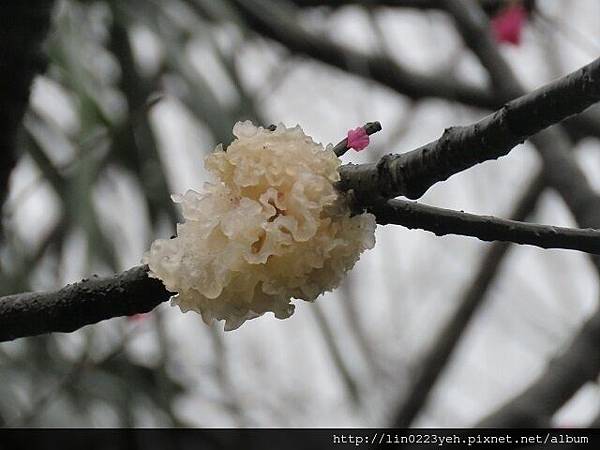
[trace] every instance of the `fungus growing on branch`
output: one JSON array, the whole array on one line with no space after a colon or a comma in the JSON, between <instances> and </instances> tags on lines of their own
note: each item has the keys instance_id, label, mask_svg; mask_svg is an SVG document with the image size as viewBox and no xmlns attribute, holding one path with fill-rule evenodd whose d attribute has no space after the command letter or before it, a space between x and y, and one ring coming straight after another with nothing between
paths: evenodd
<instances>
[{"instance_id":1,"label":"fungus growing on branch","mask_svg":"<svg viewBox=\"0 0 600 450\"><path fill-rule=\"evenodd\" d=\"M172 239L158 239L144 257L151 275L160 279L169 291L179 293L171 299L184 312L191 310L200 313L204 321L225 320L225 330L234 330L246 321L270 311L281 320L291 316L294 310L290 298L314 301L321 293L336 288L346 272L352 268L363 251L374 246L375 217L371 214L352 215L345 195L335 190L340 162L331 145L324 147L314 142L299 126L287 129L282 123L273 130L257 127L248 122L237 122L232 131L236 138L224 152L221 145L205 159L205 166L217 180L205 184L202 192L189 190L183 195L173 196L174 201L181 204L185 222L177 225L177 236Z\"/></svg>"}]
</instances>

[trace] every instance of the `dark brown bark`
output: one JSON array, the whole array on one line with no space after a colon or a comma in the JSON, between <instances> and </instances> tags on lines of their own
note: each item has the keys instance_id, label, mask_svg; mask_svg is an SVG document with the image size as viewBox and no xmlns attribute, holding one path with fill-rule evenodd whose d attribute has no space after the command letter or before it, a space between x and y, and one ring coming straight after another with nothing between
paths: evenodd
<instances>
[{"instance_id":1,"label":"dark brown bark","mask_svg":"<svg viewBox=\"0 0 600 450\"><path fill-rule=\"evenodd\" d=\"M7 296L0 298L0 342L27 336L31 336L53 332L72 332L84 326L115 317L132 315L150 311L159 304L169 299L172 294L167 291L160 280L148 277L147 266L139 266L108 278L99 278L85 279L56 291L37 293L26 293Z\"/></svg>"},{"instance_id":2,"label":"dark brown bark","mask_svg":"<svg viewBox=\"0 0 600 450\"><path fill-rule=\"evenodd\" d=\"M574 336L569 350L561 353L552 360L547 370L523 392L505 404L497 413L493 414L480 425L528 427L547 425L554 412L576 393L584 383L597 377L600 370L600 353L598 349L600 333L600 307ZM558 128L552 128L531 139L543 160L544 176L547 184L557 190L573 214L580 227L593 227L600 225L600 198L591 187L584 174L568 151L571 145L567 136ZM444 5L453 16L463 39L475 53L495 81L496 88L503 96L520 95L524 90L498 51L488 32L487 22L475 2L455 2L451 0L443 0ZM594 256L590 259L600 274L600 258Z\"/></svg>"},{"instance_id":3,"label":"dark brown bark","mask_svg":"<svg viewBox=\"0 0 600 450\"><path fill-rule=\"evenodd\" d=\"M391 224L400 225L410 229L419 229L429 231L439 236L454 235L471 236L487 242L500 241L533 246L548 249L569 249L582 251L592 254L600 255L600 231L591 229L575 229L528 223L516 220L504 219L491 216L481 216L397 199L384 201L368 206L366 210L376 215L377 223L382 225Z\"/></svg>"},{"instance_id":4,"label":"dark brown bark","mask_svg":"<svg viewBox=\"0 0 600 450\"><path fill-rule=\"evenodd\" d=\"M235 0L239 11L249 27L262 36L269 38L284 46L293 53L305 55L317 61L367 79L369 82L374 81L414 100L429 98L438 98L462 103L470 106L487 109L496 109L518 95L506 97L482 87L466 83L451 78L417 73L384 55L367 54L355 51L347 46L337 44L323 36L308 32L299 25L296 19L297 8L287 8L279 2L264 0ZM600 122L596 114L592 115L584 114L565 122L565 129L573 139L580 139L586 134L600 139ZM427 9L431 8L440 9L445 5L439 0L411 1L399 2L414 8ZM491 14L498 5L498 1L491 0L481 2ZM352 67L362 67L362 71L354 72ZM338 5L344 2L336 1Z\"/></svg>"},{"instance_id":5,"label":"dark brown bark","mask_svg":"<svg viewBox=\"0 0 600 450\"><path fill-rule=\"evenodd\" d=\"M353 191L359 201L371 199L378 195L387 198L403 195L412 199L419 198L434 184L484 161L496 159L509 153L514 147L540 131L573 115L600 101L600 58L571 74L530 93L521 96L505 104L503 108L472 125L447 128L439 139L407 153L386 155L378 163L343 166L340 171L342 178L339 189Z\"/></svg>"}]
</instances>

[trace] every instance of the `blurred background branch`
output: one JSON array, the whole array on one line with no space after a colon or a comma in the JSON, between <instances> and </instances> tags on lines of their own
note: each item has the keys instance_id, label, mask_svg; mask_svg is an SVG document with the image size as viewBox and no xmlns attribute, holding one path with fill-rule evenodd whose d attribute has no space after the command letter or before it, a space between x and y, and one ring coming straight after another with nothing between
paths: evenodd
<instances>
[{"instance_id":1,"label":"blurred background branch","mask_svg":"<svg viewBox=\"0 0 600 450\"><path fill-rule=\"evenodd\" d=\"M15 141L28 103L31 85L36 74L44 71L47 63L42 47L45 37L50 25L52 9L54 4L54 0L37 0L25 3L4 2L0 9L0 16L3 17L0 38L0 56L2 63L0 73L0 127L0 208L4 203L9 189L9 177L17 161L18 154ZM2 235L2 226L0 220L0 240ZM26 34L22 30L29 30Z\"/></svg>"},{"instance_id":2,"label":"blurred background branch","mask_svg":"<svg viewBox=\"0 0 600 450\"><path fill-rule=\"evenodd\" d=\"M355 164L376 163L384 152L418 148L436 138L444 128L474 123L506 102L598 58L598 2L583 0L568 8L560 2L485 0L474 2L389 1L155 0L57 0L49 33L52 1L40 1L2 5L0 50L0 194L4 206L0 280L1 296L30 291L53 292L94 272L103 277L137 265L152 239L173 235L179 216L169 195L200 187L207 177L202 168L202 156L220 142L231 142L231 126L238 120L302 126L317 140L336 143L346 130L377 117L386 129L372 138L372 150L343 156ZM150 313L106 321L73 333L30 337L0 344L0 423L16 426L246 426L380 426L394 421L398 425L466 426L473 423L589 426L598 414L597 268L576 252L551 251L450 237L442 239L396 227L379 227L376 248L364 257L343 286L312 305L298 304L294 317L284 323L264 317L227 336L201 324L197 317L159 306ZM499 162L482 164L427 191L424 203L451 209L569 227L598 228L599 108L594 107L539 135ZM165 289L138 267L133 282L147 295L131 296L126 292L102 297L124 315L146 311L168 299ZM26 334L45 333L53 327L72 329L106 318L87 308L67 325L47 320L40 302ZM506 10L517 5L525 10L519 45L488 33ZM18 337L9 320L0 324L3 339ZM27 109L27 98L34 74L38 74ZM63 302L62 294L42 298Z\"/></svg>"}]
</instances>

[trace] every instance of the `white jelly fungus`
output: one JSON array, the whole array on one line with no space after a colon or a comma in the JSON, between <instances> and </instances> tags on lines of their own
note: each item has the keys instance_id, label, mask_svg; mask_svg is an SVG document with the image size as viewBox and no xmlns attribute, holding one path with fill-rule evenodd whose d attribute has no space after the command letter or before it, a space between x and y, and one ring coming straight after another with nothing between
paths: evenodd
<instances>
[{"instance_id":1,"label":"white jelly fungus","mask_svg":"<svg viewBox=\"0 0 600 450\"><path fill-rule=\"evenodd\" d=\"M177 225L177 236L171 239L156 239L142 261L149 266L151 276L159 278L170 291L179 293L171 301L184 311L195 310L208 324L214 320L225 320L225 330L236 329L244 322L270 311L279 319L288 318L294 311L290 298L312 301L322 293L337 287L346 271L352 268L363 251L374 246L375 217L370 214L351 215L344 195L335 190L334 183L339 180L338 168L340 164L330 145L325 148L308 137L299 126L287 128L281 123L273 132L246 121L237 123L232 130L236 138L225 152L220 146L205 159L205 166L216 178L215 183L205 183L201 194L190 189L183 195L172 196L174 201L181 204L185 223Z\"/></svg>"}]
</instances>

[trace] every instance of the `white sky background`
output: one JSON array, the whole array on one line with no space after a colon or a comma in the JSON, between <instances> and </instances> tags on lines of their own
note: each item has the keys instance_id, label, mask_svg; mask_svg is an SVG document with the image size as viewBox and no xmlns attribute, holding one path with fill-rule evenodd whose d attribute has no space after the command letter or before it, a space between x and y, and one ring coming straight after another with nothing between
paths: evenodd
<instances>
[{"instance_id":1,"label":"white sky background","mask_svg":"<svg viewBox=\"0 0 600 450\"><path fill-rule=\"evenodd\" d=\"M312 313L315 306L296 300L296 313L284 322L266 315L223 335L231 388L225 393L213 375L214 363L212 334L197 315L162 305L171 342L172 370L185 379L190 391L176 401L178 412L192 424L204 426L385 426L406 385L411 373L471 279L488 244L464 237L437 237L428 233L391 226L378 228L376 248L365 254L350 275L352 296L379 368L369 366L343 313L342 301L351 301L338 291L324 295L316 301L325 313L351 373L360 387L361 403L354 406L336 369ZM420 426L468 426L515 394L543 371L549 358L562 348L598 303L598 282L585 257L577 252L514 247L483 308L479 311L416 424ZM383 152L405 152L440 136L445 127L469 123L483 116L481 112L439 100L426 100L415 104L388 90L303 58L295 58L283 79L261 102L262 113L273 123L300 124L316 141L337 143L349 129L372 120L382 121L383 131L373 137L370 151L344 156L345 161L361 162ZM449 71L474 82L484 82L484 73L467 51L444 14L382 9L376 16L392 56L418 72ZM476 213L506 216L539 162L527 143L499 161L487 162L435 186L423 197L422 202ZM199 188L206 178L201 158L216 145L207 128L191 119L182 104L169 95L154 107L153 119L173 193ZM107 230L119 230L122 269L138 264L150 238L139 190L128 176L116 170L99 185L96 198ZM600 1L563 2L538 0L540 9L559 23L552 49L563 74L587 63L600 53ZM34 244L57 216L55 197L44 185L20 196L38 175L31 161L24 158L12 179L12 205L19 201L12 220L24 242ZM369 52L378 47L367 13L350 6L331 14L321 9L305 13L306 25L342 43ZM539 23L527 26L521 47L503 47L503 52L524 84L532 89L559 75L549 64L546 34ZM239 63L247 89L263 91L268 74L284 61L282 48L264 42L245 42ZM40 79L34 89L34 106L50 115L63 130L79 127L65 93L48 79ZM559 425L584 425L600 410L600 389L590 384L554 418ZM231 102L231 90L202 35L188 51L209 84L214 85L220 101ZM72 236L58 281L50 275L40 275L40 289L60 285L87 275L83 237ZM139 335L128 347L131 356L150 365L157 358L152 320L139 324ZM535 217L537 222L574 226L572 217L555 194L547 192ZM578 144L578 157L595 188L599 188L600 142L589 139ZM147 29L138 29L134 40L141 64L150 70L162 45ZM116 339L114 321L95 327L99 348L104 348ZM219 45L230 46L241 37L229 26L215 32ZM232 395L245 411L242 418L234 419L221 404ZM114 425L115 416L100 406L92 425ZM64 336L65 352L77 352L82 332ZM158 424L151 414L140 413L139 425ZM69 160L67 145L56 145L65 151L52 156L58 162Z\"/></svg>"}]
</instances>

